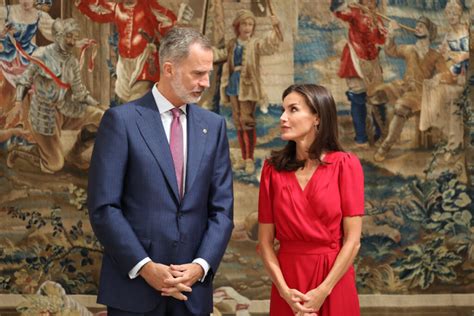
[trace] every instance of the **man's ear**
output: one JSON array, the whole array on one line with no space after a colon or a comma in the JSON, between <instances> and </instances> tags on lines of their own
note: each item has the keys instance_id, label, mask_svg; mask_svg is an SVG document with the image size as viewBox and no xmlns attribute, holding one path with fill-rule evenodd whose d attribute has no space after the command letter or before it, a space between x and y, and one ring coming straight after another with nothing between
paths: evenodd
<instances>
[{"instance_id":1,"label":"man's ear","mask_svg":"<svg viewBox=\"0 0 474 316\"><path fill-rule=\"evenodd\" d=\"M163 76L169 76L173 75L174 72L173 65L171 62L164 62L162 66L162 72Z\"/></svg>"}]
</instances>

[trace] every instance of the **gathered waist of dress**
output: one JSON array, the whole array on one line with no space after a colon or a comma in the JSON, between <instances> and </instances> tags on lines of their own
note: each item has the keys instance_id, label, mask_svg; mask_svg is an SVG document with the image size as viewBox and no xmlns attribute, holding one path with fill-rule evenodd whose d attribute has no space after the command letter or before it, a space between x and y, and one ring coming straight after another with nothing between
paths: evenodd
<instances>
[{"instance_id":1,"label":"gathered waist of dress","mask_svg":"<svg viewBox=\"0 0 474 316\"><path fill-rule=\"evenodd\" d=\"M322 254L336 252L340 251L340 246L339 242L335 241L325 241L327 242L319 241L320 242L312 241L280 241L279 253L296 253L300 255L305 254L309 255L316 254Z\"/></svg>"}]
</instances>

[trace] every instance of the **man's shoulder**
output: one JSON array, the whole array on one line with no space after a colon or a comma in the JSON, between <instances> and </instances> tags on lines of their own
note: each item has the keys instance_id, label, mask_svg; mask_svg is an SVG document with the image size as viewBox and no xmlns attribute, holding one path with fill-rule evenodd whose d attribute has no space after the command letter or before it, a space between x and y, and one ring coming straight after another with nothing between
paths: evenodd
<instances>
[{"instance_id":1,"label":"man's shoulder","mask_svg":"<svg viewBox=\"0 0 474 316\"><path fill-rule=\"evenodd\" d=\"M147 92L144 96L138 99L129 101L125 103L115 106L112 109L118 113L120 113L124 115L127 115L138 112L142 113L141 112L153 109L153 110L157 110L155 103L155 102L151 93L152 92Z\"/></svg>"},{"instance_id":2,"label":"man's shoulder","mask_svg":"<svg viewBox=\"0 0 474 316\"><path fill-rule=\"evenodd\" d=\"M40 46L33 52L32 56L38 58L42 59L47 56L50 56L53 50L53 47L54 43L44 46Z\"/></svg>"},{"instance_id":3,"label":"man's shoulder","mask_svg":"<svg viewBox=\"0 0 474 316\"><path fill-rule=\"evenodd\" d=\"M195 104L188 104L189 110L199 117L204 119L207 121L217 122L221 122L224 118L224 117L216 113L206 109L199 105Z\"/></svg>"},{"instance_id":4,"label":"man's shoulder","mask_svg":"<svg viewBox=\"0 0 474 316\"><path fill-rule=\"evenodd\" d=\"M125 122L130 122L132 117L137 113L137 105L133 102L130 102L122 104L110 108L105 111L110 113L107 114L109 115L116 116L118 119L119 117Z\"/></svg>"}]
</instances>

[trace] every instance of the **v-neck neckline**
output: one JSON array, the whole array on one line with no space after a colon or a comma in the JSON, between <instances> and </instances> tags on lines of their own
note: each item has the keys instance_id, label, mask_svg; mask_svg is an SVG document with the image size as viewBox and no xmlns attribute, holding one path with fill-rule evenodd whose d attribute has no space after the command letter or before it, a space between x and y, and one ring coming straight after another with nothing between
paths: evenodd
<instances>
[{"instance_id":1,"label":"v-neck neckline","mask_svg":"<svg viewBox=\"0 0 474 316\"><path fill-rule=\"evenodd\" d=\"M296 176L296 171L292 172L293 177L296 182L296 184L299 188L302 193L306 193L305 192L308 187L312 182L314 177L318 170L320 166L320 163L316 168L311 175L309 179L304 187L304 189L298 179L297 174Z\"/></svg>"},{"instance_id":2,"label":"v-neck neckline","mask_svg":"<svg viewBox=\"0 0 474 316\"><path fill-rule=\"evenodd\" d=\"M311 175L309 179L304 188L303 188L298 179L296 175L296 171L291 172L296 184L302 193L305 194L307 189L313 181L313 178L314 180L316 174L320 168L323 163L325 163L327 156L327 155L331 153L330 152L326 153L322 156L321 161Z\"/></svg>"}]
</instances>

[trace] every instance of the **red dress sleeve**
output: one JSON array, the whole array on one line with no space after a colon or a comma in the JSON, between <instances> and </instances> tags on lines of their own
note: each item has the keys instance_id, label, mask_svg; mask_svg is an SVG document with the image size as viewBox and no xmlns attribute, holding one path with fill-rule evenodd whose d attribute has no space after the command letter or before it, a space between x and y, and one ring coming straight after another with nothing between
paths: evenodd
<instances>
[{"instance_id":1,"label":"red dress sleeve","mask_svg":"<svg viewBox=\"0 0 474 316\"><path fill-rule=\"evenodd\" d=\"M273 198L273 194L271 186L272 178L273 167L265 160L261 175L259 192L258 209L258 217L259 223L274 223L273 212L273 207L272 202Z\"/></svg>"},{"instance_id":2,"label":"red dress sleeve","mask_svg":"<svg viewBox=\"0 0 474 316\"><path fill-rule=\"evenodd\" d=\"M358 158L354 154L346 153L341 160L340 167L341 169L339 173L339 186L342 214L343 212L343 217L350 216L357 216L364 215L364 176L361 164Z\"/></svg>"}]
</instances>

